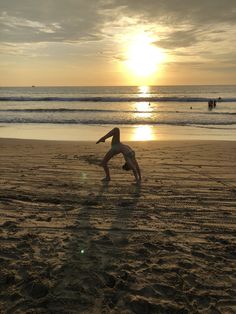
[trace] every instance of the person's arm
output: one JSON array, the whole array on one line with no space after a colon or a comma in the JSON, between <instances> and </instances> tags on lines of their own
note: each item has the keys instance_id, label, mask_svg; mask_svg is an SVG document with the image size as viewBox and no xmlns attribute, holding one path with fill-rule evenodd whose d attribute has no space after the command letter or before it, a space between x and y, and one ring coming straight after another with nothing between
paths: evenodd
<instances>
[{"instance_id":1,"label":"person's arm","mask_svg":"<svg viewBox=\"0 0 236 314\"><path fill-rule=\"evenodd\" d=\"M120 132L119 128L114 128L105 135L99 139L96 143L97 144L101 142L105 142L106 139L110 137L116 137L116 141L117 139L119 142L120 136Z\"/></svg>"},{"instance_id":2,"label":"person's arm","mask_svg":"<svg viewBox=\"0 0 236 314\"><path fill-rule=\"evenodd\" d=\"M141 179L141 172L139 166L139 165L136 159L135 160L135 164L139 177L140 181Z\"/></svg>"}]
</instances>

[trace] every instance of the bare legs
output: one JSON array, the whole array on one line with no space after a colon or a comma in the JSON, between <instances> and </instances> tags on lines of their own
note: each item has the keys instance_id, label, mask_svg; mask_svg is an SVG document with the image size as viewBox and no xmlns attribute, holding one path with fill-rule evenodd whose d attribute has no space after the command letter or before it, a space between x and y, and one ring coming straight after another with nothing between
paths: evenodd
<instances>
[{"instance_id":1,"label":"bare legs","mask_svg":"<svg viewBox=\"0 0 236 314\"><path fill-rule=\"evenodd\" d=\"M119 128L114 128L101 138L98 140L96 144L103 142L110 137L112 137L111 145L113 146L120 143L120 132ZM103 166L105 173L106 177L102 180L105 181L110 181L110 174L108 166L108 161L115 155L120 152L115 152L112 149L108 151L106 155L105 155L101 164Z\"/></svg>"},{"instance_id":2,"label":"bare legs","mask_svg":"<svg viewBox=\"0 0 236 314\"><path fill-rule=\"evenodd\" d=\"M114 145L120 143L120 132L119 128L114 128L96 142L96 144L100 143L101 142L106 142L104 141L110 137L112 137L112 139L111 144Z\"/></svg>"},{"instance_id":3,"label":"bare legs","mask_svg":"<svg viewBox=\"0 0 236 314\"><path fill-rule=\"evenodd\" d=\"M106 177L103 179L101 180L104 181L110 181L110 172L108 166L108 162L115 154L112 150L112 149L108 151L106 155L105 155L101 164L103 166L105 173Z\"/></svg>"},{"instance_id":4,"label":"bare legs","mask_svg":"<svg viewBox=\"0 0 236 314\"><path fill-rule=\"evenodd\" d=\"M139 165L136 159L134 159L133 162L137 172L139 179L140 182L141 180L141 172L139 166Z\"/></svg>"}]
</instances>

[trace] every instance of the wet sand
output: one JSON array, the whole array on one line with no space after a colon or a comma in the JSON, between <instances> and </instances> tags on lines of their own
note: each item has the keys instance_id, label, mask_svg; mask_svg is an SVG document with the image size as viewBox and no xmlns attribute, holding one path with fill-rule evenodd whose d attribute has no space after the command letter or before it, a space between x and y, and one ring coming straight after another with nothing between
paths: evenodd
<instances>
[{"instance_id":1,"label":"wet sand","mask_svg":"<svg viewBox=\"0 0 236 314\"><path fill-rule=\"evenodd\" d=\"M121 171L122 157L117 156L110 163L112 181L108 184L100 183L104 171L98 166L109 144L96 145L90 142L62 142L0 139L0 266L0 313L148 313L236 313L236 216L236 142L212 141L181 141L133 143L143 174L142 185L134 185L131 173Z\"/></svg>"}]
</instances>

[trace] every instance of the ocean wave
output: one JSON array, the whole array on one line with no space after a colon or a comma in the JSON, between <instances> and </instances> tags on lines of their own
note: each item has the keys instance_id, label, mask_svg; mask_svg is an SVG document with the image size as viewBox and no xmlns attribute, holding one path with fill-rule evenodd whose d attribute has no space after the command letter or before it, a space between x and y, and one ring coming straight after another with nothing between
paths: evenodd
<instances>
[{"instance_id":1,"label":"ocean wave","mask_svg":"<svg viewBox=\"0 0 236 314\"><path fill-rule=\"evenodd\" d=\"M192 126L199 128L210 129L215 129L228 130L229 128L229 127L225 127L228 125L223 125L224 124L218 125L203 125L193 124ZM236 130L236 126L235 128L230 127L230 128L230 130ZM233 125L229 125L228 126L232 126Z\"/></svg>"},{"instance_id":2,"label":"ocean wave","mask_svg":"<svg viewBox=\"0 0 236 314\"><path fill-rule=\"evenodd\" d=\"M165 113L172 114L170 113L178 114L211 115L236 115L236 112L230 112L222 111L218 112L214 111L193 111L169 110L165 110L161 109L157 110L130 110L102 109L91 109L77 108L73 109L69 108L57 108L59 109L51 108L34 108L14 109L8 108L10 109L0 109L0 114L1 112L8 113L77 113L81 112L86 113L137 113L135 114L140 113L140 114L144 113L155 114L161 113Z\"/></svg>"},{"instance_id":3,"label":"ocean wave","mask_svg":"<svg viewBox=\"0 0 236 314\"><path fill-rule=\"evenodd\" d=\"M13 112L19 113L17 112L26 113L62 113L67 112L65 113L84 112L110 112L112 113L117 112L121 112L121 111L120 110L104 109L74 109L60 108L56 109L40 108L33 109L29 108L31 109L0 109L0 112ZM136 111L132 111L127 110L123 111L122 112L137 112Z\"/></svg>"},{"instance_id":4,"label":"ocean wave","mask_svg":"<svg viewBox=\"0 0 236 314\"><path fill-rule=\"evenodd\" d=\"M167 102L208 102L209 98L201 97L159 97L155 96L141 97L103 97L105 96L99 97L44 97L36 97L14 96L10 96L8 97L0 97L0 101L4 101L29 102L27 101L36 102L42 101L46 102L50 102L54 101L59 102L156 102L160 101ZM225 98L220 100L220 102L235 102L236 98Z\"/></svg>"},{"instance_id":5,"label":"ocean wave","mask_svg":"<svg viewBox=\"0 0 236 314\"><path fill-rule=\"evenodd\" d=\"M84 120L76 119L53 120L47 119L43 119L19 118L0 119L0 123L5 124L47 124L70 125L75 124L98 125L156 125L168 125L185 126L190 125L194 126L195 125L199 127L202 126L214 125L217 126L230 126L235 125L236 127L236 122L224 121L216 121L212 122L204 121L200 122L192 121L172 121L168 120L158 121L140 119L132 120L115 119L111 120L97 119L99 120L82 119Z\"/></svg>"}]
</instances>

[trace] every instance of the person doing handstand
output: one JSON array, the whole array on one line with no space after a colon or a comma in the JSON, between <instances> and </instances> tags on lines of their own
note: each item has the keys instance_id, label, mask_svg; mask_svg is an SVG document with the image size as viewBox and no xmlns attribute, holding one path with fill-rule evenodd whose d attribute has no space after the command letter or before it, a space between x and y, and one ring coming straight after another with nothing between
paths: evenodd
<instances>
[{"instance_id":1,"label":"person doing handstand","mask_svg":"<svg viewBox=\"0 0 236 314\"><path fill-rule=\"evenodd\" d=\"M125 160L125 164L121 167L125 170L128 171L128 170L132 170L135 177L136 182L140 182L141 180L141 174L139 166L137 161L135 157L135 153L129 146L124 144L120 142L120 132L119 128L116 127L99 139L96 143L97 144L101 142L103 142L110 137L112 137L111 144L111 148L106 154L103 159L101 163L104 169L106 177L102 180L105 181L110 181L110 174L109 170L108 165L109 160L114 156L121 153L123 154Z\"/></svg>"}]
</instances>

